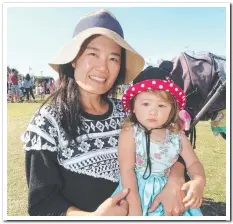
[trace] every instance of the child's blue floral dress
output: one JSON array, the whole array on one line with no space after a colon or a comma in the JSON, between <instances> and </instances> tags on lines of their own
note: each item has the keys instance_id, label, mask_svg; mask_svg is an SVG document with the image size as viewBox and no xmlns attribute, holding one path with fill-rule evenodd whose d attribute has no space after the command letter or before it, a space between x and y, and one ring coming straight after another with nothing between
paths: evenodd
<instances>
[{"instance_id":1,"label":"child's blue floral dress","mask_svg":"<svg viewBox=\"0 0 233 224\"><path fill-rule=\"evenodd\" d=\"M138 189L141 200L141 204L143 212L143 216L164 216L165 214L162 203L157 207L155 211L149 213L148 210L150 206L157 194L161 192L167 182L167 178L171 167L177 160L182 147L181 146L181 138L180 134L173 133L166 129L166 136L165 140L161 142L156 142L150 139L150 148L151 170L151 174L149 178L143 180L143 175L146 168L147 163L146 146L146 140L144 132L138 125L135 125L134 128L136 148L136 160L135 169L137 180L138 185ZM201 209L187 209L182 215L185 216L202 216ZM114 195L118 192L122 190L122 185L120 180L119 185L113 194ZM144 177L147 177L146 173Z\"/></svg>"}]
</instances>

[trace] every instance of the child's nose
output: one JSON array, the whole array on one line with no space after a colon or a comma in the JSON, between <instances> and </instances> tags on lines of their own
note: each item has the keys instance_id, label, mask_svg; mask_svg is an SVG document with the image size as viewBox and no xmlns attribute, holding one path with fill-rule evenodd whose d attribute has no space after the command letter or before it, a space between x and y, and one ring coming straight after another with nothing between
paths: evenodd
<instances>
[{"instance_id":1,"label":"child's nose","mask_svg":"<svg viewBox=\"0 0 233 224\"><path fill-rule=\"evenodd\" d=\"M158 113L157 109L151 109L150 111L150 115L155 115L153 116L158 115Z\"/></svg>"}]
</instances>

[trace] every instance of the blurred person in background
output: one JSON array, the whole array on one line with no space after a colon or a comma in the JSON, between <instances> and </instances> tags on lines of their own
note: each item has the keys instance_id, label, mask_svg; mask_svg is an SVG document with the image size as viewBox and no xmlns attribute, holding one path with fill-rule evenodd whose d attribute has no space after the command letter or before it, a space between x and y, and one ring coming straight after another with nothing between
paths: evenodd
<instances>
[{"instance_id":1,"label":"blurred person in background","mask_svg":"<svg viewBox=\"0 0 233 224\"><path fill-rule=\"evenodd\" d=\"M32 80L29 74L27 74L25 78L23 83L23 87L24 87L26 91L26 96L27 98L26 102L29 102L29 94L31 95L34 101L34 102L38 102L35 100L35 97L33 91L33 85L34 85Z\"/></svg>"}]
</instances>

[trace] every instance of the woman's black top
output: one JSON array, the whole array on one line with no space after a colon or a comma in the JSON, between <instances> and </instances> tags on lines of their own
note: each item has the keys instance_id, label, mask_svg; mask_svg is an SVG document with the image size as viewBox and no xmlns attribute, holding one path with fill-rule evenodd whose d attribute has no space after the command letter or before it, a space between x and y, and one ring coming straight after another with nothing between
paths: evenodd
<instances>
[{"instance_id":1,"label":"woman's black top","mask_svg":"<svg viewBox=\"0 0 233 224\"><path fill-rule=\"evenodd\" d=\"M28 202L28 211L30 215L37 215L44 216L51 215L56 216L61 215L65 215L68 207L73 206L85 211L93 211L105 200L110 197L117 186L119 179L119 167L117 159L117 151L118 139L121 125L125 116L119 100L113 99L109 99L109 109L104 115L92 115L82 111L81 117L83 128L77 127L78 135L76 139L78 143L72 142L69 146L67 136L61 125L59 112L55 106L47 105L37 112L31 121L24 135L24 147L26 155L26 174L29 191Z\"/></svg>"}]
</instances>

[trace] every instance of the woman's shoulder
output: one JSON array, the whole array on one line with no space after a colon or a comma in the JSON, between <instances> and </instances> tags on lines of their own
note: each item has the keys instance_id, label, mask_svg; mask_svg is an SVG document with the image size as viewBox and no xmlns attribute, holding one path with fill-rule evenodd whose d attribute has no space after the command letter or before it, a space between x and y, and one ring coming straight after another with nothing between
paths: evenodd
<instances>
[{"instance_id":1,"label":"woman's shoulder","mask_svg":"<svg viewBox=\"0 0 233 224\"><path fill-rule=\"evenodd\" d=\"M116 113L123 117L127 116L126 115L123 109L121 102L121 100L116 98L109 98L110 102L112 102L113 106L113 113L116 114Z\"/></svg>"},{"instance_id":2,"label":"woman's shoulder","mask_svg":"<svg viewBox=\"0 0 233 224\"><path fill-rule=\"evenodd\" d=\"M121 100L116 98L107 98L116 105L120 104L121 106Z\"/></svg>"},{"instance_id":3,"label":"woman's shoulder","mask_svg":"<svg viewBox=\"0 0 233 224\"><path fill-rule=\"evenodd\" d=\"M30 123L33 121L38 120L42 120L50 123L54 125L55 126L57 126L58 123L60 123L61 117L60 111L59 111L58 107L52 104L48 104L44 105L36 111Z\"/></svg>"}]
</instances>

